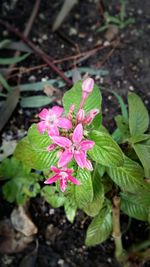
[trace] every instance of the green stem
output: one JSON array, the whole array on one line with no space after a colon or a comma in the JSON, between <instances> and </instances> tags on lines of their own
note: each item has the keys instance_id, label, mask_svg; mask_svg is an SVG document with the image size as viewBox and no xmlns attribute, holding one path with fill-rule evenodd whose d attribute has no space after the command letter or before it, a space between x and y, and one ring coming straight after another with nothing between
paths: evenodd
<instances>
[{"instance_id":1,"label":"green stem","mask_svg":"<svg viewBox=\"0 0 150 267\"><path fill-rule=\"evenodd\" d=\"M113 199L113 231L112 235L114 239L115 247L115 256L117 260L121 265L122 266L126 267L129 266L127 262L127 257L122 244L122 240L120 226L120 198L116 196Z\"/></svg>"}]
</instances>

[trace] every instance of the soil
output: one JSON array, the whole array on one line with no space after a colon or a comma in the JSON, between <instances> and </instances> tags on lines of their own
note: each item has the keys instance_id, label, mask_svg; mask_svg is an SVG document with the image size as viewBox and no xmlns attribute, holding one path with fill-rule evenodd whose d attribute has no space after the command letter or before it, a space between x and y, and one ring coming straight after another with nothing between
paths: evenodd
<instances>
[{"instance_id":1,"label":"soil","mask_svg":"<svg viewBox=\"0 0 150 267\"><path fill-rule=\"evenodd\" d=\"M110 53L112 47L105 47L108 43L104 32L98 32L97 29L102 25L102 16L100 10L94 2L81 0L72 10L69 15L61 26L58 32L53 33L51 29L52 24L60 9L62 1L55 1L41 0L40 9L29 36L30 39L51 57L54 59L60 59L77 53L77 47L82 52L88 51L98 46L101 42L105 45L104 49L98 51L94 54L78 64L76 66L89 67L95 69L103 69L108 71L109 75L102 77L98 75L93 76L97 84L102 88L103 100L103 111L104 123L111 132L115 126L114 117L119 111L119 107L116 100L108 90L114 90L123 97L125 101L129 91L133 91L140 95L144 101L150 112L150 92L149 88L150 80L150 67L149 54L150 40L149 36L150 32L150 1L130 0L127 1L127 16L135 18L135 23L119 31L118 35L113 39L118 41L118 46ZM111 239L98 246L91 248L86 248L84 242L86 230L90 221L80 210L73 224L69 223L66 219L63 209L53 209L39 197L30 201L30 211L32 219L38 227L38 233L36 237L39 245L36 263L31 266L40 267L81 267L117 267L118 265L114 258L114 247L113 240ZM31 0L23 0L17 1L3 0L1 3L1 13L0 18L17 27L22 33L32 9L35 1ZM3 130L2 137L6 138L10 135L12 139L19 138L17 131L21 129L25 132L33 121L36 119L37 109L22 109L19 104ZM147 238L148 233L147 224L132 219L130 229L123 234L123 240L125 248L128 249L133 242L139 242ZM0 267L8 266L13 267L19 266L23 257L35 249L35 241L29 245L27 249L21 253L8 255L1 255L0 260ZM19 82L23 83L27 83L31 81L33 75L36 81L41 81L42 78L56 78L57 76L50 68L42 68L22 75ZM18 65L28 68L43 64L42 60L33 53L29 59ZM118 0L104 1L105 9L115 16L118 12L120 7ZM9 204L1 198L0 204L1 218L9 217L10 213L14 206ZM62 71L68 70L74 65L74 61L71 60L57 65ZM14 40L18 40L14 35L9 33L0 25L1 34L1 38L10 38ZM133 267L146 267L150 266L150 262L139 263L138 260L133 262ZM53 231L47 241L45 233L48 225L50 225ZM123 216L122 219L123 230L127 228L128 223L127 218ZM9 80L10 84L18 84L18 76ZM60 95L69 88L67 86L59 91ZM9 52L4 51L4 55Z\"/></svg>"}]
</instances>

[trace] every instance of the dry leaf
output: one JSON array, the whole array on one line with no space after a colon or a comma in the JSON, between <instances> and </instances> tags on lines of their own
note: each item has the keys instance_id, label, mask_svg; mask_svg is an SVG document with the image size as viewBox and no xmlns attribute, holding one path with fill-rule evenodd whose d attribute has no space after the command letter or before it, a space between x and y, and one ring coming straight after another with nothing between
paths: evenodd
<instances>
[{"instance_id":1,"label":"dry leaf","mask_svg":"<svg viewBox=\"0 0 150 267\"><path fill-rule=\"evenodd\" d=\"M43 90L45 94L49 97L56 96L60 94L60 90L51 85L45 85Z\"/></svg>"},{"instance_id":2,"label":"dry leaf","mask_svg":"<svg viewBox=\"0 0 150 267\"><path fill-rule=\"evenodd\" d=\"M24 236L24 235L20 233L15 231L11 222L9 219L4 219L6 220L0 221L0 252L3 253L17 253L22 251L26 248L28 244L32 242L34 238L33 236Z\"/></svg>"},{"instance_id":3,"label":"dry leaf","mask_svg":"<svg viewBox=\"0 0 150 267\"><path fill-rule=\"evenodd\" d=\"M17 143L17 142L16 140L6 141L8 140L3 140L2 142L2 146L0 148L1 152L2 151L4 152L0 153L0 161L1 161L5 158L13 154L14 151L16 147Z\"/></svg>"},{"instance_id":4,"label":"dry leaf","mask_svg":"<svg viewBox=\"0 0 150 267\"><path fill-rule=\"evenodd\" d=\"M105 35L105 38L108 39L106 40L110 42L111 41L114 39L115 39L115 38L118 34L119 30L117 26L113 25L110 25Z\"/></svg>"},{"instance_id":5,"label":"dry leaf","mask_svg":"<svg viewBox=\"0 0 150 267\"><path fill-rule=\"evenodd\" d=\"M37 227L36 226L31 220L27 214L23 206L19 206L13 210L11 214L11 221L14 228L18 231L22 233L26 236L31 236L37 233L38 231Z\"/></svg>"}]
</instances>

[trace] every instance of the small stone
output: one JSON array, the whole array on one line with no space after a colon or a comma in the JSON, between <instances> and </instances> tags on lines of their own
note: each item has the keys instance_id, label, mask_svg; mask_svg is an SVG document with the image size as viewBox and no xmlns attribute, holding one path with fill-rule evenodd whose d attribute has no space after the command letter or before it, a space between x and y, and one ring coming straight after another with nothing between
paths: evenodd
<instances>
[{"instance_id":1,"label":"small stone","mask_svg":"<svg viewBox=\"0 0 150 267\"><path fill-rule=\"evenodd\" d=\"M27 79L31 82L32 82L36 81L36 77L33 75L31 76Z\"/></svg>"},{"instance_id":2,"label":"small stone","mask_svg":"<svg viewBox=\"0 0 150 267\"><path fill-rule=\"evenodd\" d=\"M64 264L64 260L63 259L59 259L58 261L58 265L63 266Z\"/></svg>"},{"instance_id":3,"label":"small stone","mask_svg":"<svg viewBox=\"0 0 150 267\"><path fill-rule=\"evenodd\" d=\"M69 35L71 36L72 35L77 35L78 32L76 28L72 27L70 27Z\"/></svg>"},{"instance_id":4,"label":"small stone","mask_svg":"<svg viewBox=\"0 0 150 267\"><path fill-rule=\"evenodd\" d=\"M55 214L55 210L54 209L50 209L49 212L50 216L51 215Z\"/></svg>"},{"instance_id":5,"label":"small stone","mask_svg":"<svg viewBox=\"0 0 150 267\"><path fill-rule=\"evenodd\" d=\"M146 99L144 102L146 105L149 104L149 101Z\"/></svg>"},{"instance_id":6,"label":"small stone","mask_svg":"<svg viewBox=\"0 0 150 267\"><path fill-rule=\"evenodd\" d=\"M131 85L130 84L129 89L130 91L134 91L134 87Z\"/></svg>"},{"instance_id":7,"label":"small stone","mask_svg":"<svg viewBox=\"0 0 150 267\"><path fill-rule=\"evenodd\" d=\"M93 37L89 37L88 40L88 42L92 42L93 41Z\"/></svg>"},{"instance_id":8,"label":"small stone","mask_svg":"<svg viewBox=\"0 0 150 267\"><path fill-rule=\"evenodd\" d=\"M110 94L108 97L108 100L111 100L112 98L112 96Z\"/></svg>"},{"instance_id":9,"label":"small stone","mask_svg":"<svg viewBox=\"0 0 150 267\"><path fill-rule=\"evenodd\" d=\"M107 262L111 263L113 261L111 260L113 259L109 258L108 257Z\"/></svg>"},{"instance_id":10,"label":"small stone","mask_svg":"<svg viewBox=\"0 0 150 267\"><path fill-rule=\"evenodd\" d=\"M62 50L65 46L64 44L61 44L61 45Z\"/></svg>"},{"instance_id":11,"label":"small stone","mask_svg":"<svg viewBox=\"0 0 150 267\"><path fill-rule=\"evenodd\" d=\"M42 37L42 39L45 40L43 41L48 40L48 38L47 34L44 34Z\"/></svg>"},{"instance_id":12,"label":"small stone","mask_svg":"<svg viewBox=\"0 0 150 267\"><path fill-rule=\"evenodd\" d=\"M109 41L105 41L103 44L104 47L110 46L110 42Z\"/></svg>"}]
</instances>

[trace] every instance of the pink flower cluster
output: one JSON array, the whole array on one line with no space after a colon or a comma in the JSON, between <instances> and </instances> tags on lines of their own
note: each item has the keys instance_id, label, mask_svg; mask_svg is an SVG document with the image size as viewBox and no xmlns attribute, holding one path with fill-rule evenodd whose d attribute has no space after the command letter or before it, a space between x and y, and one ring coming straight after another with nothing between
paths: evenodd
<instances>
[{"instance_id":1,"label":"pink flower cluster","mask_svg":"<svg viewBox=\"0 0 150 267\"><path fill-rule=\"evenodd\" d=\"M96 115L98 114L99 110L95 109L91 110L89 114L86 115L85 111L83 108L84 103L88 96L92 91L94 87L94 81L92 78L88 78L82 82L82 97L79 109L76 115L74 113L74 105L71 105L69 112L66 117L62 115L64 111L64 109L58 106L54 106L53 108L49 110L45 108L39 113L39 118L42 120L37 124L38 129L41 134L46 131L50 137L53 143L48 147L48 152L59 147L59 156L58 165L59 169L54 166L51 167L51 170L56 174L50 178L45 181L46 184L50 184L60 179L60 188L63 193L66 189L68 180L75 184L79 185L81 183L70 175L73 173L73 169L68 169L67 166L70 161L74 159L80 168L85 168L91 171L93 170L92 165L89 159L87 159L87 151L94 146L94 142L90 140L84 139L84 126L90 124Z\"/></svg>"}]
</instances>

